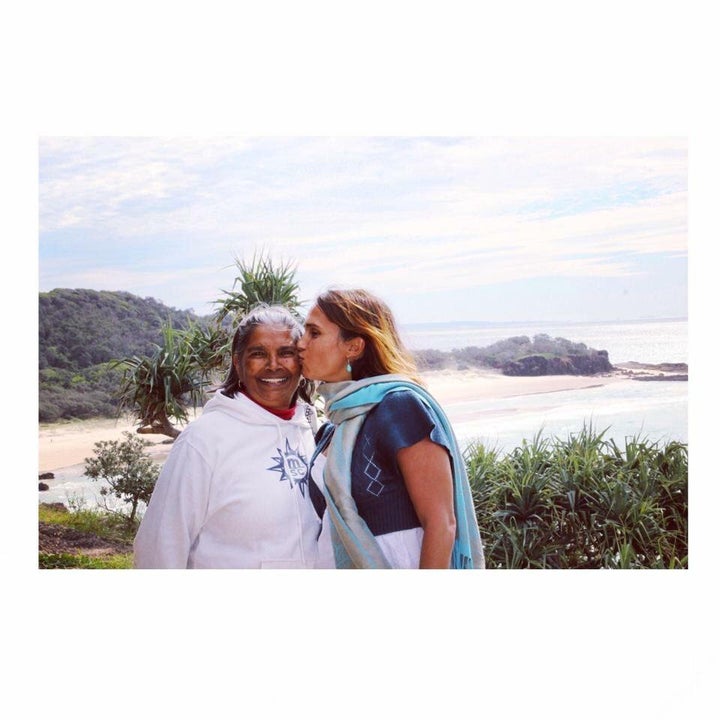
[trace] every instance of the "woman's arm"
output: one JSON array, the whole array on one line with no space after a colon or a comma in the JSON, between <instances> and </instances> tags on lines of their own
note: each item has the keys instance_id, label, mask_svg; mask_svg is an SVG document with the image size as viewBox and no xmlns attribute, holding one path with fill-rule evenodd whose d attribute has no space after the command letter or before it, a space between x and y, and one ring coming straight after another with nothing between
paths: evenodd
<instances>
[{"instance_id":1,"label":"woman's arm","mask_svg":"<svg viewBox=\"0 0 720 720\"><path fill-rule=\"evenodd\" d=\"M420 562L420 568L449 568L454 540L456 523L453 506L453 485L450 459L446 450L427 437L415 444L397 451L397 460L412 502L424 531Z\"/></svg>"},{"instance_id":2,"label":"woman's arm","mask_svg":"<svg viewBox=\"0 0 720 720\"><path fill-rule=\"evenodd\" d=\"M209 482L209 471L204 461L185 443L177 440L160 473L147 508L134 541L134 567L139 568L187 568L190 549L200 531L208 502Z\"/></svg>"}]
</instances>

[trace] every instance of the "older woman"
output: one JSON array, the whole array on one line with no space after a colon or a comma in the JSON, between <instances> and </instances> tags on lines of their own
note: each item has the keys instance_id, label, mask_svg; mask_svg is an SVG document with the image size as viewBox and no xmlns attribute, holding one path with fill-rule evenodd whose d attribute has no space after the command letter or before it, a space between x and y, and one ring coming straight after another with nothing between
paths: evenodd
<instances>
[{"instance_id":1,"label":"older woman","mask_svg":"<svg viewBox=\"0 0 720 720\"><path fill-rule=\"evenodd\" d=\"M306 319L304 335L298 344L304 377L322 382L319 388L330 423L323 429L312 465L311 487L317 511L325 516L321 545L331 544L337 567L374 568L484 568L484 557L464 463L448 419L431 395L423 388L414 363L400 341L392 313L384 302L363 290L331 290L320 295Z\"/></svg>"},{"instance_id":2,"label":"older woman","mask_svg":"<svg viewBox=\"0 0 720 720\"><path fill-rule=\"evenodd\" d=\"M136 568L313 568L319 564L317 539L321 525L310 500L307 483L308 462L314 450L313 432L316 419L313 407L299 399L301 376L296 344L302 333L302 327L284 307L262 306L250 312L241 322L233 338L231 371L221 390L205 406L201 416L187 427L176 440L159 478L134 542Z\"/></svg>"}]
</instances>

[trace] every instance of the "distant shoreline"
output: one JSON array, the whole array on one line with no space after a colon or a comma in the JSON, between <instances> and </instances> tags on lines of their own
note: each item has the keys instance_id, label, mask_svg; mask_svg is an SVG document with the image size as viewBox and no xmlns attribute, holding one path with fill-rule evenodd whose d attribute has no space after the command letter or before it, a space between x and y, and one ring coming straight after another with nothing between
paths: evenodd
<instances>
[{"instance_id":1,"label":"distant shoreline","mask_svg":"<svg viewBox=\"0 0 720 720\"><path fill-rule=\"evenodd\" d=\"M553 326L598 325L636 324L670 322L688 322L689 317L664 317L662 318L640 318L616 320L519 320L497 321L475 321L471 320L437 321L422 323L406 323L399 325L401 329L413 330L428 329L435 329L451 327L458 328L490 328L513 326Z\"/></svg>"},{"instance_id":2,"label":"distant shoreline","mask_svg":"<svg viewBox=\"0 0 720 720\"><path fill-rule=\"evenodd\" d=\"M430 391L444 407L450 408L454 405L480 400L519 397L534 394L583 389L621 382L632 382L640 372L645 375L662 374L656 367L634 363L631 368L620 366L615 372L588 376L568 375L524 376L506 376L495 370L484 368L460 370L452 369L425 371L421 373ZM52 472L83 463L85 458L92 456L95 443L104 440L121 440L123 431L135 433L137 426L132 417L126 416L119 420L101 418L85 420L65 421L39 425L38 465L39 473ZM163 435L142 435L151 443L147 453L158 462L164 461L172 446ZM203 411L198 410L197 417Z\"/></svg>"}]
</instances>

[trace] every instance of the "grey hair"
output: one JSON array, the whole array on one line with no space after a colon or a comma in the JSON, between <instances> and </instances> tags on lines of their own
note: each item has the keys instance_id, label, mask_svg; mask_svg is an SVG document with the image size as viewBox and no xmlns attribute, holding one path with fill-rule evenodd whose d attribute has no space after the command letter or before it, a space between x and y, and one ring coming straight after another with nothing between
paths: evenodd
<instances>
[{"instance_id":1,"label":"grey hair","mask_svg":"<svg viewBox=\"0 0 720 720\"><path fill-rule=\"evenodd\" d=\"M290 330L293 341L298 342L305 331L300 321L283 305L271 305L263 303L255 306L242 318L233 337L231 353L231 363L228 375L220 389L224 395L231 397L242 388L241 380L235 368L234 358L242 356L249 343L251 335L256 327L268 325L278 325L286 327ZM314 390L314 384L302 378L297 393L306 402L311 403Z\"/></svg>"}]
</instances>

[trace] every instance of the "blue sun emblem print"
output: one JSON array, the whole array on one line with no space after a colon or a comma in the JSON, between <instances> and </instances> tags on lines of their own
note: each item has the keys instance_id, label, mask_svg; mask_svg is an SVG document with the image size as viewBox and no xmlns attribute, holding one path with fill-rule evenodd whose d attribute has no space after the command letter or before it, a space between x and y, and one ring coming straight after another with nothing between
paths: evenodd
<instances>
[{"instance_id":1,"label":"blue sun emblem print","mask_svg":"<svg viewBox=\"0 0 720 720\"><path fill-rule=\"evenodd\" d=\"M278 464L267 469L277 471L281 473L280 481L288 481L291 489L297 484L303 497L305 496L305 491L307 484L307 472L308 466L306 457L300 452L299 448L291 448L288 440L286 438L285 450L278 448L278 455L271 458Z\"/></svg>"}]
</instances>

